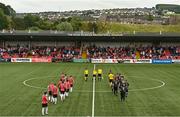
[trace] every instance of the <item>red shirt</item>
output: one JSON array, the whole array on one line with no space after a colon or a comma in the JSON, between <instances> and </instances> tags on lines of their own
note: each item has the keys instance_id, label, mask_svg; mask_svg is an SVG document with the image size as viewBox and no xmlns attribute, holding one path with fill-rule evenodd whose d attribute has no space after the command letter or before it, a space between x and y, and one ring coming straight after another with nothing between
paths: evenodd
<instances>
[{"instance_id":1,"label":"red shirt","mask_svg":"<svg viewBox=\"0 0 180 117\"><path fill-rule=\"evenodd\" d=\"M47 104L48 102L47 96L45 95L43 95L42 98L42 104Z\"/></svg>"},{"instance_id":2,"label":"red shirt","mask_svg":"<svg viewBox=\"0 0 180 117\"><path fill-rule=\"evenodd\" d=\"M61 91L65 91L65 86L62 82L60 85L60 89Z\"/></svg>"},{"instance_id":3,"label":"red shirt","mask_svg":"<svg viewBox=\"0 0 180 117\"><path fill-rule=\"evenodd\" d=\"M65 86L66 89L70 89L70 82L68 81L66 81Z\"/></svg>"},{"instance_id":4,"label":"red shirt","mask_svg":"<svg viewBox=\"0 0 180 117\"><path fill-rule=\"evenodd\" d=\"M53 89L53 94L56 95L58 94L58 89L55 85Z\"/></svg>"},{"instance_id":5,"label":"red shirt","mask_svg":"<svg viewBox=\"0 0 180 117\"><path fill-rule=\"evenodd\" d=\"M60 83L61 85L62 81L59 81L57 86L60 88Z\"/></svg>"},{"instance_id":6,"label":"red shirt","mask_svg":"<svg viewBox=\"0 0 180 117\"><path fill-rule=\"evenodd\" d=\"M72 78L71 79L70 77L69 82L71 86L74 82L74 79Z\"/></svg>"},{"instance_id":7,"label":"red shirt","mask_svg":"<svg viewBox=\"0 0 180 117\"><path fill-rule=\"evenodd\" d=\"M54 85L55 84L50 84L48 87L48 91L53 91Z\"/></svg>"}]
</instances>

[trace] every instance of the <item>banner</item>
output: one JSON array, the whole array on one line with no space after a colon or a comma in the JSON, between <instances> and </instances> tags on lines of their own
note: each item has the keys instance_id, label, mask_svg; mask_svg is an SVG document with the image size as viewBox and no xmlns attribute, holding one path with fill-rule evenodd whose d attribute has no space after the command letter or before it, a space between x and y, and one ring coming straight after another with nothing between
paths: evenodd
<instances>
[{"instance_id":1,"label":"banner","mask_svg":"<svg viewBox=\"0 0 180 117\"><path fill-rule=\"evenodd\" d=\"M172 60L170 59L161 60L153 59L152 62L154 64L171 64L172 62Z\"/></svg>"},{"instance_id":2,"label":"banner","mask_svg":"<svg viewBox=\"0 0 180 117\"><path fill-rule=\"evenodd\" d=\"M6 62L8 60L1 58L0 57L0 62Z\"/></svg>"},{"instance_id":3,"label":"banner","mask_svg":"<svg viewBox=\"0 0 180 117\"><path fill-rule=\"evenodd\" d=\"M85 63L89 62L89 59L73 59L73 62L78 63Z\"/></svg>"},{"instance_id":4,"label":"banner","mask_svg":"<svg viewBox=\"0 0 180 117\"><path fill-rule=\"evenodd\" d=\"M11 58L11 62L32 62L32 59L30 58Z\"/></svg>"},{"instance_id":5,"label":"banner","mask_svg":"<svg viewBox=\"0 0 180 117\"><path fill-rule=\"evenodd\" d=\"M118 63L118 60L116 59L91 59L91 63Z\"/></svg>"},{"instance_id":6,"label":"banner","mask_svg":"<svg viewBox=\"0 0 180 117\"><path fill-rule=\"evenodd\" d=\"M91 59L91 63L152 63L152 60L150 59Z\"/></svg>"},{"instance_id":7,"label":"banner","mask_svg":"<svg viewBox=\"0 0 180 117\"><path fill-rule=\"evenodd\" d=\"M152 63L152 60L150 59L131 59L131 63Z\"/></svg>"},{"instance_id":8,"label":"banner","mask_svg":"<svg viewBox=\"0 0 180 117\"><path fill-rule=\"evenodd\" d=\"M52 58L32 58L32 62L52 62Z\"/></svg>"},{"instance_id":9,"label":"banner","mask_svg":"<svg viewBox=\"0 0 180 117\"><path fill-rule=\"evenodd\" d=\"M175 59L171 61L173 62L171 63L180 63L180 59Z\"/></svg>"}]
</instances>

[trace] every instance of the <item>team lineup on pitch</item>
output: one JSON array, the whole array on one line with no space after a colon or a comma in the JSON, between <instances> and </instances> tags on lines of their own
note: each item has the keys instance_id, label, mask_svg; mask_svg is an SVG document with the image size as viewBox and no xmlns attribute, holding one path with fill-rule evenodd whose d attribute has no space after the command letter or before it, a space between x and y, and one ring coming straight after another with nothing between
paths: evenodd
<instances>
[{"instance_id":1,"label":"team lineup on pitch","mask_svg":"<svg viewBox=\"0 0 180 117\"><path fill-rule=\"evenodd\" d=\"M92 80L92 72L94 68L94 64L63 63L49 64L40 63L38 64L33 64L19 63L17 64L1 64L8 73L6 74L0 74L6 79L1 79L0 86L5 87L8 85L11 86L1 93L7 97L2 96L1 98L0 115L3 116L9 115L24 116L28 115L33 116L37 116L41 115L41 96L44 91L47 91L47 86L52 82L57 84L57 82L59 79L59 75L63 72L67 74L75 77L75 81L73 91L69 93L69 97L63 102L60 100L60 96L58 96L57 104L49 103L48 106L48 115L51 116L132 116L136 115L157 116L172 115L178 115L179 105L179 94L177 93L179 84L178 81L179 69L175 69L180 65L166 65L169 67L164 67L164 65L156 65L142 64L144 65L118 64L115 65L111 64L96 64L96 69L101 68L103 71L103 79L100 81L96 80ZM118 93L118 96L114 95L109 85L108 74L110 69L114 74L119 73L125 76L129 83L129 93L126 101L121 103L120 97L120 93ZM84 79L84 71L86 67L89 71L89 78L86 82ZM18 73L13 77L10 76L15 73ZM173 108L168 111L167 110L169 107ZM10 108L5 110L2 108L6 108ZM10 97L15 97L13 99ZM1 71L3 72L3 68ZM160 111L157 109L161 109Z\"/></svg>"},{"instance_id":2,"label":"team lineup on pitch","mask_svg":"<svg viewBox=\"0 0 180 117\"><path fill-rule=\"evenodd\" d=\"M95 85L96 81L94 77L92 79L93 84L93 88L92 91L90 90L75 90L75 93L81 92L81 93L85 92L84 93L90 92L92 93L92 98L93 96L92 101L92 117L94 117L94 106L95 100L94 102L95 98L95 92L104 93L111 92L113 91L107 91L103 90L95 91ZM163 87L164 85L165 87L165 82L162 81L157 79L151 79L153 78L149 79L150 80L155 81L161 83L160 85L146 88L132 89L128 90L132 92L133 91L145 91L152 90ZM24 81L23 82L24 85L31 88L40 89L46 90L48 88L44 87L34 86L35 85L28 84L28 80L29 81L37 79L41 79L52 78L56 78L56 76L44 76L46 77L31 78ZM135 76L129 76L130 79L130 77L133 78L141 78L142 76L139 77ZM96 70L96 64L94 64L94 70Z\"/></svg>"}]
</instances>

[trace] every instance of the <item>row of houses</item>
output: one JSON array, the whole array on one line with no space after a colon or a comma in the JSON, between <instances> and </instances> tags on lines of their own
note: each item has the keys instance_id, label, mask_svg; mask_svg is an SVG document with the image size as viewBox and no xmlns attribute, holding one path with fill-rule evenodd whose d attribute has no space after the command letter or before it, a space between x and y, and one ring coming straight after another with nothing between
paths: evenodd
<instances>
[{"instance_id":1,"label":"row of houses","mask_svg":"<svg viewBox=\"0 0 180 117\"><path fill-rule=\"evenodd\" d=\"M153 7L154 8L128 8L120 9L118 8L114 9L110 9L94 10L96 9L88 10L82 10L84 11L76 10L72 11L56 12L45 12L35 13L31 13L32 15L36 15L40 16L41 19L55 20L63 18L67 18L75 16L77 16L81 18L86 21L93 21L95 20L115 22L136 24L176 24L179 22L178 18L176 18L180 16L173 16L175 17L164 15L165 14L160 14L158 10ZM26 13L20 13L16 16L22 17L26 15ZM168 11L164 12L167 13L168 13ZM173 14L172 12L171 16Z\"/></svg>"}]
</instances>

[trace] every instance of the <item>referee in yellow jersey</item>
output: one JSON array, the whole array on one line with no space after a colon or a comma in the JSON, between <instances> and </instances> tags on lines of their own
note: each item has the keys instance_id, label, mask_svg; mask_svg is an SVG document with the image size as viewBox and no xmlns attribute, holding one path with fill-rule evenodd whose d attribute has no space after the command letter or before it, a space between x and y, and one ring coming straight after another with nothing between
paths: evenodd
<instances>
[{"instance_id":1,"label":"referee in yellow jersey","mask_svg":"<svg viewBox=\"0 0 180 117\"><path fill-rule=\"evenodd\" d=\"M94 69L93 72L93 79L96 80L97 71Z\"/></svg>"},{"instance_id":2,"label":"referee in yellow jersey","mask_svg":"<svg viewBox=\"0 0 180 117\"><path fill-rule=\"evenodd\" d=\"M114 79L114 75L111 71L108 76L109 78L109 82L111 87L112 85L112 83Z\"/></svg>"},{"instance_id":3,"label":"referee in yellow jersey","mask_svg":"<svg viewBox=\"0 0 180 117\"><path fill-rule=\"evenodd\" d=\"M101 81L102 77L102 69L98 69L98 81Z\"/></svg>"},{"instance_id":4,"label":"referee in yellow jersey","mask_svg":"<svg viewBox=\"0 0 180 117\"><path fill-rule=\"evenodd\" d=\"M88 69L86 68L84 71L84 77L85 81L87 81L89 73Z\"/></svg>"}]
</instances>

